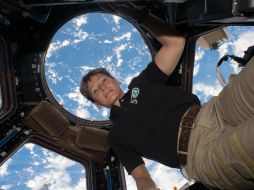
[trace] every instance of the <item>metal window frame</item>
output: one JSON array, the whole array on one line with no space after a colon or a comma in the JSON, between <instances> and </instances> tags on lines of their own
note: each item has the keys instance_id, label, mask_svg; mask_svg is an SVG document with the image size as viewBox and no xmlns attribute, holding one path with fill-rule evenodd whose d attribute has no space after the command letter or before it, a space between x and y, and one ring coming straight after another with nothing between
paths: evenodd
<instances>
[{"instance_id":1,"label":"metal window frame","mask_svg":"<svg viewBox=\"0 0 254 190\"><path fill-rule=\"evenodd\" d=\"M0 84L2 103L0 110L0 124L3 122L15 111L16 107L16 102L17 102L14 97L16 96L16 95L14 87L14 76L13 71L11 67L10 60L10 50L8 44L7 46L6 38L0 34L0 76L1 84Z\"/></svg>"}]
</instances>

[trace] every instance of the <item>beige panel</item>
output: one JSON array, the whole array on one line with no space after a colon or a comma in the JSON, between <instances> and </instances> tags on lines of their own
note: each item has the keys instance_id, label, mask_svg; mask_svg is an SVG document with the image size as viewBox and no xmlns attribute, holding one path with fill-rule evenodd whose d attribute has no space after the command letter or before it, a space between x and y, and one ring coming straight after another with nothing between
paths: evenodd
<instances>
[{"instance_id":1,"label":"beige panel","mask_svg":"<svg viewBox=\"0 0 254 190\"><path fill-rule=\"evenodd\" d=\"M220 29L213 32L211 32L207 34L200 37L197 42L199 43L202 48L209 48L213 49L213 48L218 46L216 45L219 45L224 42L228 40L229 38L228 32L223 28L224 29Z\"/></svg>"}]
</instances>

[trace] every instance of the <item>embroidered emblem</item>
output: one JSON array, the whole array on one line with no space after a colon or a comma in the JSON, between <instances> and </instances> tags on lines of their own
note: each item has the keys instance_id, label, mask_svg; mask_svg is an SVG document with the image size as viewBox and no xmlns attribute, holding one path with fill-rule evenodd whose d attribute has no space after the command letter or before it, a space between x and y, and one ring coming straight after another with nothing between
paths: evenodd
<instances>
[{"instance_id":1,"label":"embroidered emblem","mask_svg":"<svg viewBox=\"0 0 254 190\"><path fill-rule=\"evenodd\" d=\"M138 100L136 99L138 96L140 92L139 88L136 87L132 89L131 95L131 99L130 103L137 104L138 102Z\"/></svg>"}]
</instances>

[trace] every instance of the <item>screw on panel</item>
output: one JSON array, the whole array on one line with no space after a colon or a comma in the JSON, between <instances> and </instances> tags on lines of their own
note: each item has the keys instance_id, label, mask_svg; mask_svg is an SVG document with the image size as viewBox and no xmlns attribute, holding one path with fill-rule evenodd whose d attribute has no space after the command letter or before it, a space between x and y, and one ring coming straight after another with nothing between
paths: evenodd
<instances>
[{"instance_id":1,"label":"screw on panel","mask_svg":"<svg viewBox=\"0 0 254 190\"><path fill-rule=\"evenodd\" d=\"M40 88L35 88L35 92L40 92Z\"/></svg>"},{"instance_id":2,"label":"screw on panel","mask_svg":"<svg viewBox=\"0 0 254 190\"><path fill-rule=\"evenodd\" d=\"M15 82L17 87L19 85L19 81L18 77L15 77Z\"/></svg>"},{"instance_id":3,"label":"screw on panel","mask_svg":"<svg viewBox=\"0 0 254 190\"><path fill-rule=\"evenodd\" d=\"M111 162L114 162L115 161L115 157L113 155L111 158Z\"/></svg>"},{"instance_id":4,"label":"screw on panel","mask_svg":"<svg viewBox=\"0 0 254 190\"><path fill-rule=\"evenodd\" d=\"M37 69L37 73L40 73L40 67L38 65Z\"/></svg>"},{"instance_id":5,"label":"screw on panel","mask_svg":"<svg viewBox=\"0 0 254 190\"><path fill-rule=\"evenodd\" d=\"M25 135L29 135L31 132L31 130L25 130L24 133Z\"/></svg>"},{"instance_id":6,"label":"screw on panel","mask_svg":"<svg viewBox=\"0 0 254 190\"><path fill-rule=\"evenodd\" d=\"M20 116L22 119L25 115L25 113L23 112L22 113L21 111Z\"/></svg>"},{"instance_id":7,"label":"screw on panel","mask_svg":"<svg viewBox=\"0 0 254 190\"><path fill-rule=\"evenodd\" d=\"M4 151L0 153L0 156L4 157L8 154Z\"/></svg>"},{"instance_id":8,"label":"screw on panel","mask_svg":"<svg viewBox=\"0 0 254 190\"><path fill-rule=\"evenodd\" d=\"M35 69L37 65L36 64L32 64L32 68Z\"/></svg>"}]
</instances>

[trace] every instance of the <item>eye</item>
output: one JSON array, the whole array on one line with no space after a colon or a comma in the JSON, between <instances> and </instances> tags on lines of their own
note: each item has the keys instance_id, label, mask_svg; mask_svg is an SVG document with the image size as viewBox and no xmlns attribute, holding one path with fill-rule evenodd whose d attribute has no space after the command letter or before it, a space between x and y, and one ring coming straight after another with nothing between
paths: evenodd
<instances>
[{"instance_id":1,"label":"eye","mask_svg":"<svg viewBox=\"0 0 254 190\"><path fill-rule=\"evenodd\" d=\"M108 78L104 78L103 81L103 83L105 83L107 79Z\"/></svg>"},{"instance_id":2,"label":"eye","mask_svg":"<svg viewBox=\"0 0 254 190\"><path fill-rule=\"evenodd\" d=\"M95 96L98 91L96 88L93 92L93 96L94 94Z\"/></svg>"}]
</instances>

